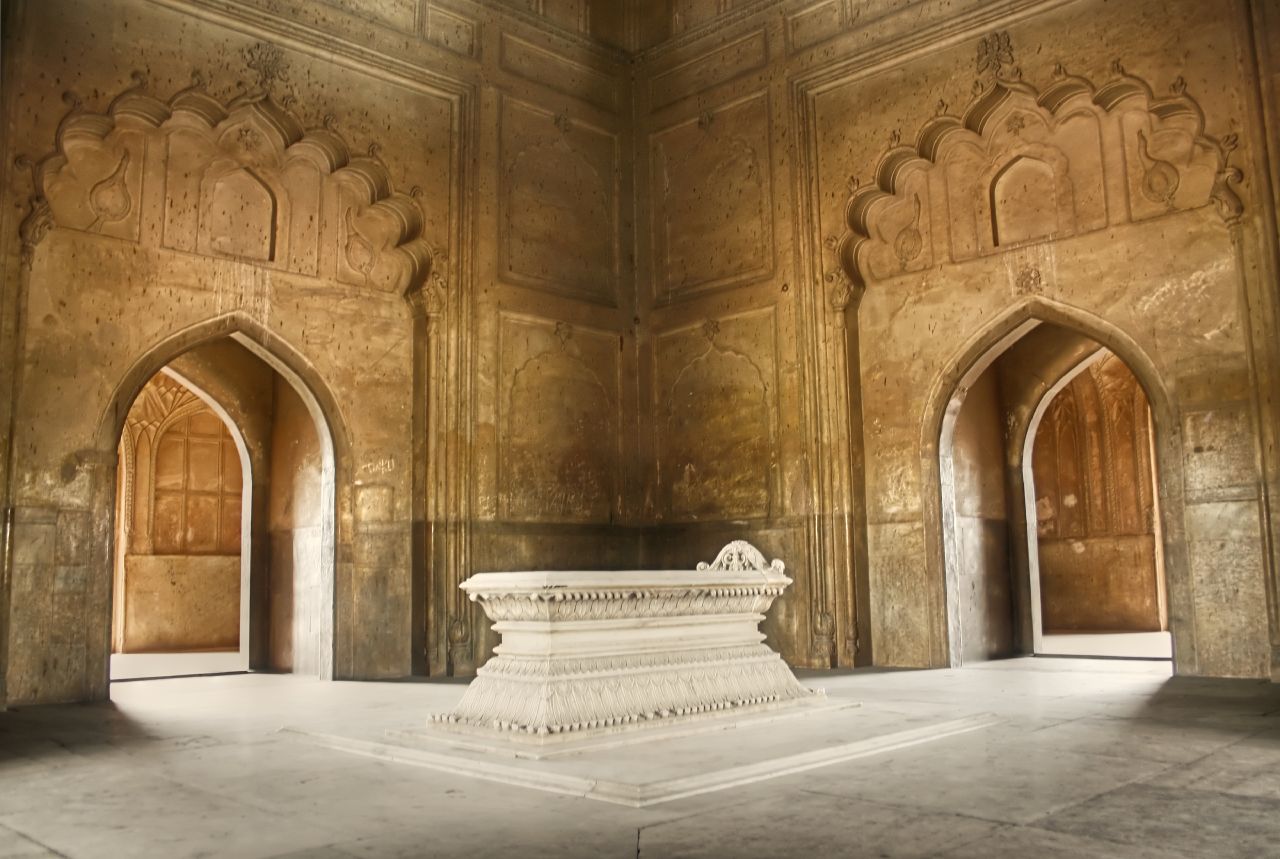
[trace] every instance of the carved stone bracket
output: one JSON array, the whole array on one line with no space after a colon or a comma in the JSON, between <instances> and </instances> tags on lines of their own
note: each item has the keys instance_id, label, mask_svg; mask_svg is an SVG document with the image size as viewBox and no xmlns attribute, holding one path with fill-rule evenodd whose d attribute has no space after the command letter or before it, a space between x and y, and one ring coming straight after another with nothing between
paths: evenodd
<instances>
[{"instance_id":1,"label":"carved stone bracket","mask_svg":"<svg viewBox=\"0 0 1280 859\"><path fill-rule=\"evenodd\" d=\"M53 225L53 218L47 201L42 195L33 195L30 199L28 213L19 226L19 234L21 245L21 264L23 268L30 270L34 259L35 249Z\"/></svg>"},{"instance_id":2,"label":"carved stone bracket","mask_svg":"<svg viewBox=\"0 0 1280 859\"><path fill-rule=\"evenodd\" d=\"M1228 225L1238 224L1243 215L1244 209L1243 201L1231 186L1243 182L1243 173L1239 168L1228 163L1231 154L1238 147L1238 136L1233 133L1223 138L1220 144L1224 154L1221 168L1215 177L1211 195L1219 214Z\"/></svg>"}]
</instances>

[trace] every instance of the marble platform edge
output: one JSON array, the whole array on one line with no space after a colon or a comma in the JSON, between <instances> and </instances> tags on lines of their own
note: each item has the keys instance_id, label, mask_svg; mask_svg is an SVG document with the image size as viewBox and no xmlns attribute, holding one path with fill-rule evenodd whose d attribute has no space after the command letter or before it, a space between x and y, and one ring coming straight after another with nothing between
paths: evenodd
<instances>
[{"instance_id":1,"label":"marble platform edge","mask_svg":"<svg viewBox=\"0 0 1280 859\"><path fill-rule=\"evenodd\" d=\"M740 707L713 714L697 713L594 729L582 732L539 735L508 731L495 731L460 723L429 721L421 728L388 729L384 735L390 742L414 747L441 746L531 760L543 760L578 753L751 727L782 719L860 707L857 701L835 701L827 699L823 690L813 690L816 694L802 698L774 701Z\"/></svg>"},{"instance_id":2,"label":"marble platform edge","mask_svg":"<svg viewBox=\"0 0 1280 859\"><path fill-rule=\"evenodd\" d=\"M639 784L577 776L495 762L474 757L429 751L381 742L282 727L280 732L341 752L557 794L570 795L635 808L640 808L754 783L869 756L886 753L992 727L1005 721L991 713L982 713L833 746L685 777Z\"/></svg>"}]
</instances>

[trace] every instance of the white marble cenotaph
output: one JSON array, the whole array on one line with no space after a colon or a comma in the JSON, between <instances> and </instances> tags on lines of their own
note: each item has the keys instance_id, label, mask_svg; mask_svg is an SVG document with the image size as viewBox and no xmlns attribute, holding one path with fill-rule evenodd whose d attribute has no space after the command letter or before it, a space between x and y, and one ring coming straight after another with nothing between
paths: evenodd
<instances>
[{"instance_id":1,"label":"white marble cenotaph","mask_svg":"<svg viewBox=\"0 0 1280 859\"><path fill-rule=\"evenodd\" d=\"M696 570L511 572L477 574L460 585L479 604L503 639L451 713L432 718L438 728L544 742L715 717L734 711L745 713L808 703L821 694L801 685L758 627L774 600L792 583L779 559L767 564L759 551L742 540L727 544L712 564L699 563Z\"/></svg>"}]
</instances>

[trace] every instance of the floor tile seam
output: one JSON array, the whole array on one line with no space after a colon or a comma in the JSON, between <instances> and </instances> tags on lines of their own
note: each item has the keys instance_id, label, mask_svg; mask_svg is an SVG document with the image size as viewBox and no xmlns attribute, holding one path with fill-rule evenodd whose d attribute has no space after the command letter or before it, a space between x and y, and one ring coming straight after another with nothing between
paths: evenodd
<instances>
[{"instance_id":1,"label":"floor tile seam","mask_svg":"<svg viewBox=\"0 0 1280 859\"><path fill-rule=\"evenodd\" d=\"M1280 798L1263 795L1242 793L1212 788L1205 788L1193 786L1181 786L1176 790L1196 793L1206 797L1211 796L1230 801L1245 800L1270 804L1280 811ZM1174 790L1174 788L1167 788L1156 785L1144 785L1159 790Z\"/></svg>"},{"instance_id":2,"label":"floor tile seam","mask_svg":"<svg viewBox=\"0 0 1280 859\"><path fill-rule=\"evenodd\" d=\"M1028 828L1033 828L1044 832L1094 840L1124 848L1143 847L1144 843L1135 843L1105 836L1093 831L1085 832L1078 832L1056 829L1042 825L1043 819L1024 825ZM1221 854L1212 850L1201 850L1183 845L1175 848L1162 845L1155 848L1159 853L1162 859L1221 859Z\"/></svg>"},{"instance_id":3,"label":"floor tile seam","mask_svg":"<svg viewBox=\"0 0 1280 859\"><path fill-rule=\"evenodd\" d=\"M274 809L232 793L227 793L180 780L163 773L148 773L156 778L167 782L179 788L212 797L229 801L244 808L263 814L270 818L281 818L286 819L297 815L287 815L279 809ZM318 830L327 832L341 841L342 833L315 822L309 815L307 822Z\"/></svg>"},{"instance_id":4,"label":"floor tile seam","mask_svg":"<svg viewBox=\"0 0 1280 859\"><path fill-rule=\"evenodd\" d=\"M1145 784L1154 778L1168 774L1171 770L1182 769L1189 769L1213 757L1226 751L1243 742L1253 735L1240 737L1227 744L1214 749L1188 761L1177 763L1172 763L1164 769L1141 780ZM1160 787L1157 785L1149 785L1153 787Z\"/></svg>"},{"instance_id":5,"label":"floor tile seam","mask_svg":"<svg viewBox=\"0 0 1280 859\"><path fill-rule=\"evenodd\" d=\"M1054 808L1023 824L1028 827L1061 834L1077 835L1079 834L1053 828L1047 825L1050 818L1065 811L1102 799L1112 794L1130 787L1136 786L1154 790L1173 790L1169 788L1164 788L1146 783L1142 777L1126 781L1114 787L1083 799ZM1179 854L1190 859L1194 857L1206 857L1206 859L1216 859L1217 854L1198 850L1187 852L1187 848L1180 847L1177 854L1168 854L1176 859ZM1090 832L1087 837L1124 847L1134 847L1134 843L1118 840ZM1215 793L1228 798L1232 795L1216 791L1198 791L1204 793ZM1171 766L1165 770L1175 768Z\"/></svg>"},{"instance_id":6,"label":"floor tile seam","mask_svg":"<svg viewBox=\"0 0 1280 859\"><path fill-rule=\"evenodd\" d=\"M1099 758L1114 762L1143 762L1160 766L1162 770L1151 777L1162 774L1167 770L1174 767L1191 765L1204 759L1205 755L1186 761L1172 761L1165 758L1148 757L1140 752L1122 755L1076 749L1054 749L1065 753L1078 756ZM1010 747L1019 742L1016 738L1010 743ZM1227 747L1223 746L1214 751L1221 751Z\"/></svg>"},{"instance_id":7,"label":"floor tile seam","mask_svg":"<svg viewBox=\"0 0 1280 859\"><path fill-rule=\"evenodd\" d=\"M855 799L860 802L888 810L905 812L917 815L925 815L955 817L985 823L989 823L1004 827L1016 827L1024 824L1002 819L991 818L967 812L949 810L928 806L913 805L876 799L869 799L859 794L844 794L833 791L814 788L799 788L799 792L843 800Z\"/></svg>"},{"instance_id":8,"label":"floor tile seam","mask_svg":"<svg viewBox=\"0 0 1280 859\"><path fill-rule=\"evenodd\" d=\"M39 839L18 828L11 823L6 823L0 820L0 828L7 829L34 844L54 855L63 859L72 859L69 855L58 850L50 846Z\"/></svg>"},{"instance_id":9,"label":"floor tile seam","mask_svg":"<svg viewBox=\"0 0 1280 859\"><path fill-rule=\"evenodd\" d=\"M637 826L638 832L643 830L686 821L698 817L716 813L732 808L770 800L766 797L759 799L732 801L677 816L659 820L655 820ZM660 810L662 803L633 809L638 812L647 812ZM713 797L716 793L702 794L703 797Z\"/></svg>"}]
</instances>

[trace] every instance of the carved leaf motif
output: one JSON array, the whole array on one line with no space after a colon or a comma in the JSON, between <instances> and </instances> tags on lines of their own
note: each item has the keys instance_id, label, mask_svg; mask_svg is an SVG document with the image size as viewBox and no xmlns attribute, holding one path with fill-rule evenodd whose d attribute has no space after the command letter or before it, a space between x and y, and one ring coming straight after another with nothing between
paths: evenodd
<instances>
[{"instance_id":1,"label":"carved leaf motif","mask_svg":"<svg viewBox=\"0 0 1280 859\"><path fill-rule=\"evenodd\" d=\"M89 194L89 202L96 218L90 226L90 230L99 229L103 223L119 221L127 215L133 206L125 180L126 169L129 163L129 153L127 149L110 175L93 186Z\"/></svg>"}]
</instances>

